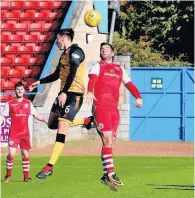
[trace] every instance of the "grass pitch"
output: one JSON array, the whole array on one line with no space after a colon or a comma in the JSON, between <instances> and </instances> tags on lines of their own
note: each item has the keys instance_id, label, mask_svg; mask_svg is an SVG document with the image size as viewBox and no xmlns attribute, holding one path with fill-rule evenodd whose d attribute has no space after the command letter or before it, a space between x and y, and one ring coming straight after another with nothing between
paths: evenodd
<instances>
[{"instance_id":1,"label":"grass pitch","mask_svg":"<svg viewBox=\"0 0 195 198\"><path fill-rule=\"evenodd\" d=\"M115 165L115 170L120 179L124 182L125 186L119 188L119 192L112 192L107 187L100 183L100 178L102 175L102 171L100 157L60 157L55 167L54 174L44 180L40 180L35 177L36 173L40 171L47 162L50 157L31 157L31 170L30 175L34 181L31 183L23 183L23 178L21 161L21 157L16 157L14 163L12 180L8 183L1 183L1 192L2 198L81 198L194 198L194 163L192 157L114 157ZM2 181L5 175L5 157L2 157L1 180Z\"/></svg>"}]
</instances>

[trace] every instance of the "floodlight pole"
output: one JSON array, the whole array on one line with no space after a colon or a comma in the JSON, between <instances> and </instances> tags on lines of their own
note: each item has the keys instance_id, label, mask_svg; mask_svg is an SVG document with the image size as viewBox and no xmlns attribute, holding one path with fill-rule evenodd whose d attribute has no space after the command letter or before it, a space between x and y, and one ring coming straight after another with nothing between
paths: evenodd
<instances>
[{"instance_id":1,"label":"floodlight pole","mask_svg":"<svg viewBox=\"0 0 195 198\"><path fill-rule=\"evenodd\" d=\"M120 0L111 0L109 7L109 8L113 10L112 13L112 18L110 30L109 44L112 44L113 37L115 24L116 17L116 13L118 13L119 16L120 14Z\"/></svg>"},{"instance_id":2,"label":"floodlight pole","mask_svg":"<svg viewBox=\"0 0 195 198\"><path fill-rule=\"evenodd\" d=\"M111 24L110 31L109 44L112 44L113 37L115 24L116 16L116 12L117 11L113 10L112 15L112 19Z\"/></svg>"}]
</instances>

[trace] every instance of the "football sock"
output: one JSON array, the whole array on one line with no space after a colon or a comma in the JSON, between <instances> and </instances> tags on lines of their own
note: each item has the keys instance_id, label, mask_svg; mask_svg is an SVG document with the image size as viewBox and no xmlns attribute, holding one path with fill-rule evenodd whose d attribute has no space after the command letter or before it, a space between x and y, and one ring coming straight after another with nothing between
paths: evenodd
<instances>
[{"instance_id":1,"label":"football sock","mask_svg":"<svg viewBox=\"0 0 195 198\"><path fill-rule=\"evenodd\" d=\"M114 165L113 161L112 148L106 147L102 147L101 158L102 159L103 173L106 174L107 172L108 176L114 175L112 174L116 173L114 171Z\"/></svg>"},{"instance_id":2,"label":"football sock","mask_svg":"<svg viewBox=\"0 0 195 198\"><path fill-rule=\"evenodd\" d=\"M58 158L59 157L62 150L64 146L65 141L65 137L67 137L63 134L57 134L56 137L56 142L53 148L52 153L50 157L49 163L50 165L54 165L56 162Z\"/></svg>"},{"instance_id":3,"label":"football sock","mask_svg":"<svg viewBox=\"0 0 195 198\"><path fill-rule=\"evenodd\" d=\"M77 118L76 117L70 125L70 127L81 125L85 124L85 119L81 118L82 119Z\"/></svg>"},{"instance_id":4,"label":"football sock","mask_svg":"<svg viewBox=\"0 0 195 198\"><path fill-rule=\"evenodd\" d=\"M6 165L6 174L7 176L11 176L12 172L12 168L14 159L14 157L11 157L7 156Z\"/></svg>"},{"instance_id":5,"label":"football sock","mask_svg":"<svg viewBox=\"0 0 195 198\"><path fill-rule=\"evenodd\" d=\"M23 171L24 179L27 179L29 176L30 163L29 158L24 158L22 159L22 163Z\"/></svg>"}]
</instances>

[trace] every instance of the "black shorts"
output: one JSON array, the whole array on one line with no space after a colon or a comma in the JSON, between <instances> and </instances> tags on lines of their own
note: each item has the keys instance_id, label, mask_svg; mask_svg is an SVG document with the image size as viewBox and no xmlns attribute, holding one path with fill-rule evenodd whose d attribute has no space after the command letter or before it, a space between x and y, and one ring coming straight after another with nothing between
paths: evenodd
<instances>
[{"instance_id":1,"label":"black shorts","mask_svg":"<svg viewBox=\"0 0 195 198\"><path fill-rule=\"evenodd\" d=\"M56 98L51 109L51 111L53 114L58 116L58 120L70 121L70 123L72 122L82 105L83 101L83 94L75 93L67 93L67 97L66 102L63 108L59 106L59 103L58 98Z\"/></svg>"}]
</instances>

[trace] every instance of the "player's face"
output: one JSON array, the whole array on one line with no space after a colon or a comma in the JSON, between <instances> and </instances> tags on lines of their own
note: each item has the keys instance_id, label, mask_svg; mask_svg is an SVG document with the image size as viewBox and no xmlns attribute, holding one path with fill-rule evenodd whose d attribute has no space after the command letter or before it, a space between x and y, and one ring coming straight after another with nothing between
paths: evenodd
<instances>
[{"instance_id":1,"label":"player's face","mask_svg":"<svg viewBox=\"0 0 195 198\"><path fill-rule=\"evenodd\" d=\"M66 48L66 44L68 40L66 35L62 36L61 35L57 35L57 39L56 43L59 49L61 50L65 50Z\"/></svg>"},{"instance_id":2,"label":"player's face","mask_svg":"<svg viewBox=\"0 0 195 198\"><path fill-rule=\"evenodd\" d=\"M100 53L103 60L112 59L112 58L114 55L114 53L109 45L103 45L101 48L101 49Z\"/></svg>"},{"instance_id":3,"label":"player's face","mask_svg":"<svg viewBox=\"0 0 195 198\"><path fill-rule=\"evenodd\" d=\"M23 97L25 90L23 86L18 86L17 88L16 86L15 93L17 98L19 98Z\"/></svg>"}]
</instances>

